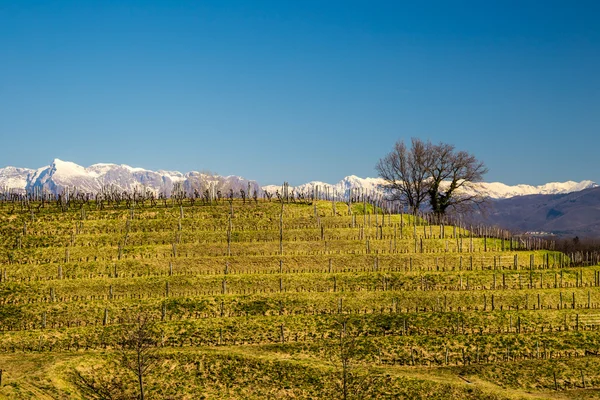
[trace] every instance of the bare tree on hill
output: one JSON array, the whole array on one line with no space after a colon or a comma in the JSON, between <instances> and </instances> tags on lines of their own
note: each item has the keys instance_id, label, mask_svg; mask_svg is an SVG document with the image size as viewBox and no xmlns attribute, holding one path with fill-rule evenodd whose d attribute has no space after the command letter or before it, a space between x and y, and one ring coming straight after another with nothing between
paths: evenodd
<instances>
[{"instance_id":1,"label":"bare tree on hill","mask_svg":"<svg viewBox=\"0 0 600 400\"><path fill-rule=\"evenodd\" d=\"M152 315L143 311L134 311L128 323L121 325L116 332L116 339L118 343L118 355L101 366L92 366L87 368L80 366L72 371L72 381L80 392L87 398L102 400L111 400L137 398L142 400L146 398L146 379L151 370L158 365L160 360L158 353L160 332ZM135 386L131 380L134 376L136 381Z\"/></svg>"},{"instance_id":2,"label":"bare tree on hill","mask_svg":"<svg viewBox=\"0 0 600 400\"><path fill-rule=\"evenodd\" d=\"M429 141L425 142L417 138L412 138L410 148L401 140L395 143L394 150L380 160L376 166L379 176L385 180L384 188L389 193L391 200L399 201L406 204L413 213L419 210L428 198L431 211L438 215L444 215L450 208L460 212L482 204L485 200L481 196L468 194L465 190L474 182L481 181L487 170L483 162L479 161L475 156L465 151L457 151L453 145L445 143L433 144Z\"/></svg>"},{"instance_id":3,"label":"bare tree on hill","mask_svg":"<svg viewBox=\"0 0 600 400\"><path fill-rule=\"evenodd\" d=\"M483 162L477 160L475 156L465 151L456 151L453 145L442 143L431 146L430 155L432 159L429 166L429 180L427 184L431 210L438 215L445 214L449 207L460 211L464 211L481 204L485 201L481 196L466 194L460 190L468 188L471 184L482 180L484 174L488 171Z\"/></svg>"},{"instance_id":4,"label":"bare tree on hill","mask_svg":"<svg viewBox=\"0 0 600 400\"><path fill-rule=\"evenodd\" d=\"M428 193L428 189L427 181L431 159L428 149L431 143L425 143L419 139L413 138L411 147L409 149L403 141L396 142L393 150L378 162L376 169L381 177L387 182L385 188L389 192L391 199L407 204L410 209L413 213L419 210L422 204L426 200Z\"/></svg>"},{"instance_id":5,"label":"bare tree on hill","mask_svg":"<svg viewBox=\"0 0 600 400\"><path fill-rule=\"evenodd\" d=\"M134 321L130 326L124 327L121 333L121 365L125 368L134 373L138 382L140 400L144 400L145 396L145 385L144 378L151 369L156 366L159 359L156 354L158 349L158 331L155 320L150 314L144 313L139 313L134 316Z\"/></svg>"},{"instance_id":6,"label":"bare tree on hill","mask_svg":"<svg viewBox=\"0 0 600 400\"><path fill-rule=\"evenodd\" d=\"M361 354L369 353L370 349L364 349L359 340L360 331L348 323L346 319L337 320L335 326L339 329L339 337L332 342L324 343L323 346L326 354L329 360L335 368L335 372L333 382L334 396L342 400L376 398L372 392L377 378L369 374L360 373L357 368L360 364L360 358Z\"/></svg>"}]
</instances>

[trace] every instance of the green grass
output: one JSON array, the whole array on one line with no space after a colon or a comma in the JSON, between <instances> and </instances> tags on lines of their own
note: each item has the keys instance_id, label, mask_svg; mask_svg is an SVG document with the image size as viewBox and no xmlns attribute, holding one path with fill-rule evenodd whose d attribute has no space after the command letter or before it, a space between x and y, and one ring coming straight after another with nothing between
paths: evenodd
<instances>
[{"instance_id":1,"label":"green grass","mask_svg":"<svg viewBox=\"0 0 600 400\"><path fill-rule=\"evenodd\" d=\"M86 398L73 379L75 370L108 382L117 378L123 396L136 397L135 377L119 363L119 337L129 317L140 310L155 317L160 334L159 362L146 378L149 398L340 398L341 363L336 354L343 323L353 341L349 386L355 398L503 399L508 398L593 398L600 387L600 334L600 295L597 279L600 266L572 267L566 255L546 250L528 250L508 237L477 237L466 227L431 225L411 215L389 215L367 203L366 215L362 203L348 204L319 201L314 204L291 203L283 205L283 242L279 244L281 203L260 201L243 203L236 200L232 207L227 203L139 206L133 210L111 206L99 211L94 202L62 211L52 203L29 211L25 205L0 203L0 369L4 370L0 398Z\"/></svg>"}]
</instances>

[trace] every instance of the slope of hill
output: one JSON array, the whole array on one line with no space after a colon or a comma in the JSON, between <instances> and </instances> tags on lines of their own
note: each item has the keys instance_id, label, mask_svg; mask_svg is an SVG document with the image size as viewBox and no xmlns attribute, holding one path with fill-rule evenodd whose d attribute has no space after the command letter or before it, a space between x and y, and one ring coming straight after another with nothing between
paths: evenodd
<instances>
[{"instance_id":1,"label":"slope of hill","mask_svg":"<svg viewBox=\"0 0 600 400\"><path fill-rule=\"evenodd\" d=\"M137 379L130 369L135 344L143 344L155 362L143 375L148 398L195 399L342 398L340 384L344 379L354 398L460 399L585 398L586 389L572 385L584 374L588 389L600 386L600 360L597 356L597 320L600 307L599 266L576 266L563 253L525 248L530 243L507 237L479 237L459 226L431 225L411 215L385 215L371 204L335 204L330 201L280 203L261 199L249 202L238 198L231 201L182 201L103 206L93 200L61 205L55 202L17 207L8 200L0 203L0 364L3 371L0 399L29 399L138 398ZM138 337L140 320L152 321Z\"/></svg>"}]
</instances>

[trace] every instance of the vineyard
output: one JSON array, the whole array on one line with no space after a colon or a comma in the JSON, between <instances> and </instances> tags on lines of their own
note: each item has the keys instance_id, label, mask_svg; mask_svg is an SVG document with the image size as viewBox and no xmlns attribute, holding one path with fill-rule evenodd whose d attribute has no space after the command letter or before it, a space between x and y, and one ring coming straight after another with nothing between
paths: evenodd
<instances>
[{"instance_id":1,"label":"vineyard","mask_svg":"<svg viewBox=\"0 0 600 400\"><path fill-rule=\"evenodd\" d=\"M144 376L147 398L193 399L278 398L430 398L434 399L593 398L600 387L600 269L595 254L564 254L553 250L552 242L513 236L501 230L400 213L377 202L271 198L207 199L194 201L174 198L153 203L101 204L95 200L65 202L0 200L0 398L137 398L136 376L123 365L123 334L134 329L141 316L153 323L153 364Z\"/></svg>"}]
</instances>

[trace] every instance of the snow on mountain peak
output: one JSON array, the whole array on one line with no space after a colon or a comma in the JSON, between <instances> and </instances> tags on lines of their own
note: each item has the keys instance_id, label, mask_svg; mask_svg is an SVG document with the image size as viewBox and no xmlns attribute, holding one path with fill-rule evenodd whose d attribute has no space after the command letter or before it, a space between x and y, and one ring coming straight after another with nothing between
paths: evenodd
<instances>
[{"instance_id":1,"label":"snow on mountain peak","mask_svg":"<svg viewBox=\"0 0 600 400\"><path fill-rule=\"evenodd\" d=\"M486 183L484 182L472 184L466 191L470 194L477 194L496 199L500 199L526 195L541 194L561 194L579 191L599 186L590 180L578 182L573 181L561 182L552 182L542 185L535 186L522 184L511 186L498 182Z\"/></svg>"},{"instance_id":2,"label":"snow on mountain peak","mask_svg":"<svg viewBox=\"0 0 600 400\"><path fill-rule=\"evenodd\" d=\"M54 174L59 174L64 177L67 178L79 176L84 176L88 174L85 168L79 165L72 162L64 161L55 158L50 166L54 170Z\"/></svg>"},{"instance_id":3,"label":"snow on mountain peak","mask_svg":"<svg viewBox=\"0 0 600 400\"><path fill-rule=\"evenodd\" d=\"M181 184L184 190L191 193L204 190L210 187L223 191L247 189L249 183L253 189L259 189L258 183L235 176L223 177L215 175L192 173L183 174L177 171L154 171L123 165L104 163L94 164L86 168L75 163L55 158L50 165L35 170L31 169L10 167L0 168L0 188L4 190L32 191L36 189L41 189L50 193L58 194L67 189L87 193L96 193L108 188L121 191L150 190L156 193L165 193L170 194L175 184Z\"/></svg>"},{"instance_id":4,"label":"snow on mountain peak","mask_svg":"<svg viewBox=\"0 0 600 400\"><path fill-rule=\"evenodd\" d=\"M570 181L564 182L553 182L543 185L535 186L523 184L513 185L509 185L499 182L493 182L489 183L483 182L473 183L463 189L464 193L471 195L478 195L495 199L501 199L519 196L538 194L561 194L579 191L599 186L592 181L587 180L579 182ZM351 175L344 178L335 184L331 184L315 181L296 186L293 189L299 192L311 193L316 186L319 186L321 190L328 190L339 195L346 195L350 189L357 189L364 193L370 194L375 192L382 193L381 185L386 182L380 178L361 178L354 175ZM263 186L263 190L273 191L278 190L281 186L273 185Z\"/></svg>"}]
</instances>

